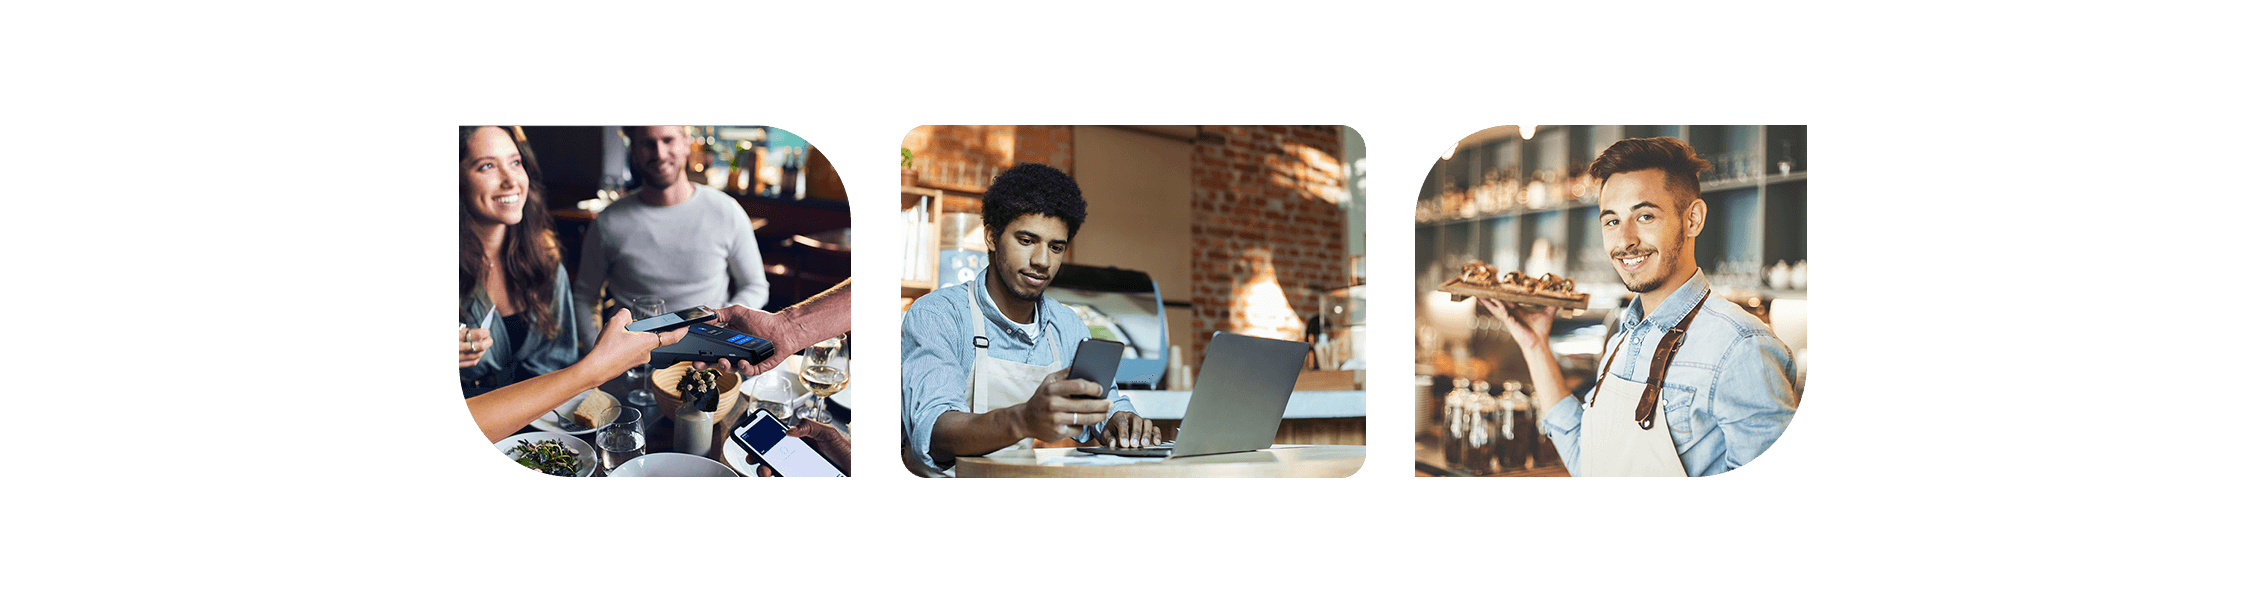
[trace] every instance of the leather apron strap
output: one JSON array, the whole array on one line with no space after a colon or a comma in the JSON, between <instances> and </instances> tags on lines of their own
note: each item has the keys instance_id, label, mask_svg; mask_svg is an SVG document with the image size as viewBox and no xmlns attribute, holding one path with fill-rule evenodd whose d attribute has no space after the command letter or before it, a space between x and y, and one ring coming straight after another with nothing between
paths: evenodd
<instances>
[{"instance_id":1,"label":"leather apron strap","mask_svg":"<svg viewBox=\"0 0 2267 604\"><path fill-rule=\"evenodd\" d=\"M1642 430L1650 430L1657 414L1658 402L1667 370L1681 347L1689 328L1713 291L1709 289L1704 291L1700 299L1690 311L1658 341L1648 372L1643 393L1636 408L1634 419ZM1617 343L1614 352L1610 354L1601 376L1609 375L1612 363L1618 355L1620 346L1630 339L1626 333L1622 342ZM1594 388L1590 407L1594 407L1600 388Z\"/></svg>"}]
</instances>

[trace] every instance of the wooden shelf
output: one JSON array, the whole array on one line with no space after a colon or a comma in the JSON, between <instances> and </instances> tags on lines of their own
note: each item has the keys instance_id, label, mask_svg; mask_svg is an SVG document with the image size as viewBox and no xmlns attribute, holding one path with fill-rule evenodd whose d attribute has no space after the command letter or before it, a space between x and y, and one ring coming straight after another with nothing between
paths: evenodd
<instances>
[{"instance_id":1,"label":"wooden shelf","mask_svg":"<svg viewBox=\"0 0 2267 604\"><path fill-rule=\"evenodd\" d=\"M913 272L901 271L901 295L908 298L916 297L934 289L936 284L934 272L937 259L936 245L941 236L943 197L943 191L936 189L901 185L901 212L909 212L925 205L927 214L926 222L918 227L919 231L903 233L901 244L906 246L921 245L930 249L918 250L915 261L926 266L903 267ZM928 277L920 280L902 279L907 275ZM900 252L909 251L901 248Z\"/></svg>"},{"instance_id":2,"label":"wooden shelf","mask_svg":"<svg viewBox=\"0 0 2267 604\"><path fill-rule=\"evenodd\" d=\"M1545 208L1526 208L1504 212L1489 213L1467 218L1453 218L1417 223L1423 225L1441 225L1480 221L1581 208L1592 208L1598 205L1597 200L1585 197L1571 204ZM1757 179L1708 181L1701 183L1701 192L1705 194L1738 189L1806 181L1807 175L1806 171L1797 171L1787 175L1772 175Z\"/></svg>"},{"instance_id":3,"label":"wooden shelf","mask_svg":"<svg viewBox=\"0 0 2267 604\"><path fill-rule=\"evenodd\" d=\"M943 192L947 192L977 197L981 197L987 191L983 188L953 185L929 182L921 182L917 181L915 186L900 186L909 191L917 189L933 191L926 194L939 194Z\"/></svg>"},{"instance_id":4,"label":"wooden shelf","mask_svg":"<svg viewBox=\"0 0 2267 604\"><path fill-rule=\"evenodd\" d=\"M1769 175L1759 178L1754 178L1710 181L1701 183L1701 193L1710 193L1745 188L1749 188L1791 182L1804 181L1807 177L1807 172L1799 171L1784 175Z\"/></svg>"},{"instance_id":5,"label":"wooden shelf","mask_svg":"<svg viewBox=\"0 0 2267 604\"><path fill-rule=\"evenodd\" d=\"M940 189L901 185L901 196L916 196L941 197L945 192ZM911 207L910 204L918 200L903 200L901 203L901 209Z\"/></svg>"},{"instance_id":6,"label":"wooden shelf","mask_svg":"<svg viewBox=\"0 0 2267 604\"><path fill-rule=\"evenodd\" d=\"M1780 259L1792 264L1807 258L1807 170L1778 174L1776 161L1783 149L1781 139L1792 139L1791 154L1798 168L1806 168L1801 126L1593 126L1569 135L1567 162L1574 162L1611 139L1661 135L1677 136L1695 145L1737 145L1738 149L1697 149L1703 154L1732 152L1773 159L1762 174L1746 178L1700 182L1710 206L1709 223L1697 247L1699 266L1712 270L1723 259L1737 254L1760 269ZM1567 204L1546 208L1520 208L1466 217L1433 217L1416 222L1418 270L1441 270L1440 278L1455 277L1455 267L1475 257L1500 265L1524 266L1533 241L1546 238L1558 244L1573 273L1596 263L1576 260L1574 254L1598 254L1598 225L1583 220L1587 212L1597 212L1596 198L1577 198ZM1445 191L1460 182L1479 180L1483 167L1492 170L1514 157L1513 172L1528 172L1536 166L1538 144L1515 137L1466 145L1458 153L1480 152L1475 156L1437 163L1431 187ZM1802 290L1751 288L1764 297L1793 299L1808 295ZM1420 284L1420 294L1433 289Z\"/></svg>"},{"instance_id":7,"label":"wooden shelf","mask_svg":"<svg viewBox=\"0 0 2267 604\"><path fill-rule=\"evenodd\" d=\"M1594 208L1598 205L1596 200L1585 198L1577 203L1547 208L1529 208L1505 212L1490 213L1468 218L1458 218L1416 223L1423 226L1447 225L1462 223L1487 221L1504 218L1514 218L1534 214L1548 213L1574 209Z\"/></svg>"}]
</instances>

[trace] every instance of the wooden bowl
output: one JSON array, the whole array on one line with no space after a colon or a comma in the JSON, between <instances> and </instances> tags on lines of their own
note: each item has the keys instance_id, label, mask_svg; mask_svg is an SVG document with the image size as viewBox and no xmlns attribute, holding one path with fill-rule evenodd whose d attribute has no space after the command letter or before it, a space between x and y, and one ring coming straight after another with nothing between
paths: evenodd
<instances>
[{"instance_id":1,"label":"wooden bowl","mask_svg":"<svg viewBox=\"0 0 2267 604\"><path fill-rule=\"evenodd\" d=\"M677 386L692 369L692 362L681 362L666 368L656 370L651 377L655 398L664 415L672 416L682 403ZM721 369L716 382L719 390L718 412L722 413L731 410L742 395L739 390L743 379L739 374Z\"/></svg>"}]
</instances>

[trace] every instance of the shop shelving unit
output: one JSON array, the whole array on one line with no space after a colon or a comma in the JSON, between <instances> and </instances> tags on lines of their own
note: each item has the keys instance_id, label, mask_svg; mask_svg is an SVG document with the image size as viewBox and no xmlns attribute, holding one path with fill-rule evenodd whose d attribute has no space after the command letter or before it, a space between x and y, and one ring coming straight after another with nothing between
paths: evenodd
<instances>
[{"instance_id":1,"label":"shop shelving unit","mask_svg":"<svg viewBox=\"0 0 2267 604\"><path fill-rule=\"evenodd\" d=\"M1807 130L1805 126L1642 125L1638 126L1541 126L1530 139L1506 130L1505 136L1464 145L1455 154L1436 162L1419 198L1434 201L1447 191L1479 186L1491 172L1516 175L1523 185L1536 171L1579 174L1606 146L1625 138L1675 135L1719 167L1702 176L1701 193L1710 210L1707 227L1696 241L1695 258L1714 284L1750 290L1765 298L1804 297L1804 290L1767 288L1763 274L1775 263L1795 264L1807 258ZM1587 284L1616 280L1599 250L1596 200L1588 193L1547 208L1527 207L1417 223L1415 259L1419 294L1450 276L1462 262L1479 258L1504 269L1524 269L1534 241L1547 239L1562 256L1561 273Z\"/></svg>"}]
</instances>

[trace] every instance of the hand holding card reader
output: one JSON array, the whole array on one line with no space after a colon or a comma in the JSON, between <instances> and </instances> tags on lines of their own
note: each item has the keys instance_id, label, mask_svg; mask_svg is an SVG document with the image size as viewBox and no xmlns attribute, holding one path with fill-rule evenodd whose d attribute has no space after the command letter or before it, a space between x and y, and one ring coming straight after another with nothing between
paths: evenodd
<instances>
[{"instance_id":1,"label":"hand holding card reader","mask_svg":"<svg viewBox=\"0 0 2267 604\"><path fill-rule=\"evenodd\" d=\"M786 435L786 427L768 411L759 408L755 410L739 425L730 432L730 437L743 449L753 454L776 474L785 477L846 477L844 473L802 439Z\"/></svg>"},{"instance_id":2,"label":"hand holding card reader","mask_svg":"<svg viewBox=\"0 0 2267 604\"><path fill-rule=\"evenodd\" d=\"M758 363L773 357L776 346L768 340L706 323L697 323L687 327L688 333L680 342L655 349L651 354L653 363L667 365L688 361L703 362L715 362L720 359Z\"/></svg>"}]
</instances>

